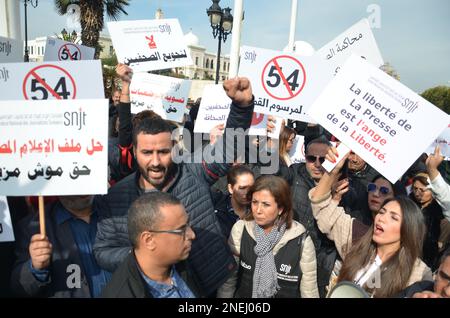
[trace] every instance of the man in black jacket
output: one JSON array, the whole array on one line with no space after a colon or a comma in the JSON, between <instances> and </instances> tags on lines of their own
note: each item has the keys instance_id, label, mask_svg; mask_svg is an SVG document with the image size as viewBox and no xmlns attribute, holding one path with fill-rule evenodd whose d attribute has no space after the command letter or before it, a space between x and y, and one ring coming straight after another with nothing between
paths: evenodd
<instances>
[{"instance_id":1,"label":"man in black jacket","mask_svg":"<svg viewBox=\"0 0 450 318\"><path fill-rule=\"evenodd\" d=\"M169 194L162 192L143 193L132 205L128 214L128 231L133 250L119 267L108 284L103 291L102 297L123 298L193 298L195 288L189 285L189 279L181 277L174 265L188 257L195 234L190 226L188 217L180 201Z\"/></svg>"},{"instance_id":2,"label":"man in black jacket","mask_svg":"<svg viewBox=\"0 0 450 318\"><path fill-rule=\"evenodd\" d=\"M110 188L106 196L97 197L94 204L100 218L94 253L100 266L113 272L131 251L127 230L127 212L133 201L145 192L160 191L171 193L182 202L186 209L197 237L193 244L191 253L187 261L190 269L189 274L202 289L199 296L209 296L224 283L236 265L216 218L209 188L221 176L226 174L232 164L235 150L235 142L227 142L227 128L223 137L218 140L214 146L208 145L204 152L213 156L217 155L215 149L224 149L221 155L222 163L215 162L208 158L199 163L174 162L172 155L173 142L171 138L172 126L164 120L156 118L150 119L146 118L135 127L133 133L133 150L139 167L137 171ZM245 77L224 81L224 88L232 101L226 127L248 129L251 122L254 103L250 83ZM130 103L129 94L130 69L122 64L117 70L123 81L121 103ZM245 139L242 133L239 139Z\"/></svg>"}]
</instances>

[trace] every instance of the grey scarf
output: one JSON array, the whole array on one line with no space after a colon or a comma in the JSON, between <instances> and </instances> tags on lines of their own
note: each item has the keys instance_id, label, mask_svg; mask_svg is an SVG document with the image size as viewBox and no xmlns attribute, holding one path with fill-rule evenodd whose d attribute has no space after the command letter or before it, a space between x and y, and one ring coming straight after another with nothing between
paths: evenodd
<instances>
[{"instance_id":1,"label":"grey scarf","mask_svg":"<svg viewBox=\"0 0 450 318\"><path fill-rule=\"evenodd\" d=\"M257 256L254 270L252 294L252 298L266 298L273 297L280 288L278 284L276 267L274 257L272 250L284 234L286 228L286 224L282 224L280 228L276 223L268 234L265 234L263 229L255 223L254 234L255 234L256 244L254 251Z\"/></svg>"}]
</instances>

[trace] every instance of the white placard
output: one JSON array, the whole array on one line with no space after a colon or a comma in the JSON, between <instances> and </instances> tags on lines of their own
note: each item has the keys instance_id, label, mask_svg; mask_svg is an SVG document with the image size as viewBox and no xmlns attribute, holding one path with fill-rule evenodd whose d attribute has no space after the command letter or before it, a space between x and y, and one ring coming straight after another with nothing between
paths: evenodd
<instances>
[{"instance_id":1,"label":"white placard","mask_svg":"<svg viewBox=\"0 0 450 318\"><path fill-rule=\"evenodd\" d=\"M304 140L304 136L302 135L296 135L293 145L289 153L289 154L292 164L305 162L305 157Z\"/></svg>"},{"instance_id":2,"label":"white placard","mask_svg":"<svg viewBox=\"0 0 450 318\"><path fill-rule=\"evenodd\" d=\"M321 125L349 147L390 181L394 184L401 176L430 144L448 125L448 115L385 73L358 56L352 55L330 84L326 88L310 109L309 114Z\"/></svg>"},{"instance_id":3,"label":"white placard","mask_svg":"<svg viewBox=\"0 0 450 318\"><path fill-rule=\"evenodd\" d=\"M333 163L327 160L326 159L322 165L322 166L327 172L331 172L333 169L346 155L348 153L352 150L351 149L341 142L336 148L337 154L338 152L338 157L336 158L336 162Z\"/></svg>"},{"instance_id":4,"label":"white placard","mask_svg":"<svg viewBox=\"0 0 450 318\"><path fill-rule=\"evenodd\" d=\"M214 127L220 124L226 124L232 102L224 90L222 85L207 85L204 89L194 129L194 133L207 133L209 134ZM267 115L261 114L254 112L253 115L251 125L248 131L248 135L259 136L267 136Z\"/></svg>"},{"instance_id":5,"label":"white placard","mask_svg":"<svg viewBox=\"0 0 450 318\"><path fill-rule=\"evenodd\" d=\"M90 60L94 59L95 52L94 48L81 45L49 37L48 36L45 49L44 61L69 61Z\"/></svg>"},{"instance_id":6,"label":"white placard","mask_svg":"<svg viewBox=\"0 0 450 318\"><path fill-rule=\"evenodd\" d=\"M103 194L107 193L108 109L108 100L104 99L86 100L38 101L0 101L0 125L2 132L0 139L0 159L2 163L0 171L0 194L13 196L36 195L74 195Z\"/></svg>"},{"instance_id":7,"label":"white placard","mask_svg":"<svg viewBox=\"0 0 450 318\"><path fill-rule=\"evenodd\" d=\"M8 242L15 241L10 212L6 197L4 196L0 196L0 242Z\"/></svg>"},{"instance_id":8,"label":"white placard","mask_svg":"<svg viewBox=\"0 0 450 318\"><path fill-rule=\"evenodd\" d=\"M318 50L316 54L320 56L321 59L325 61L330 73L334 76L338 72L340 68L351 55L352 53L365 58L368 62L377 67L383 66L384 62L367 19L363 19L352 26Z\"/></svg>"},{"instance_id":9,"label":"white placard","mask_svg":"<svg viewBox=\"0 0 450 318\"><path fill-rule=\"evenodd\" d=\"M209 133L216 126L220 124L226 124L232 100L229 98L224 90L222 85L207 85L204 89L195 124L194 131L196 133Z\"/></svg>"},{"instance_id":10,"label":"white placard","mask_svg":"<svg viewBox=\"0 0 450 318\"><path fill-rule=\"evenodd\" d=\"M445 158L445 160L450 160L450 123L445 130L439 135L427 149L426 152L428 154L433 154L435 149L436 145L440 145L440 152Z\"/></svg>"},{"instance_id":11,"label":"white placard","mask_svg":"<svg viewBox=\"0 0 450 318\"><path fill-rule=\"evenodd\" d=\"M88 61L64 62L28 63L10 63L0 64L0 74L4 74L3 78L0 82L0 100L36 100L77 99L104 98L103 80L100 60L90 60Z\"/></svg>"},{"instance_id":12,"label":"white placard","mask_svg":"<svg viewBox=\"0 0 450 318\"><path fill-rule=\"evenodd\" d=\"M274 117L275 120L274 125L275 126L273 130L267 134L268 136L269 137L273 139L279 139L279 137L281 132L283 121L283 119L282 118Z\"/></svg>"},{"instance_id":13,"label":"white placard","mask_svg":"<svg viewBox=\"0 0 450 318\"><path fill-rule=\"evenodd\" d=\"M270 114L279 117L309 122L313 121L306 113L306 109L311 105L332 77L332 75L328 76L323 76L326 72L327 68L317 55L311 56L301 56L279 51L275 51L258 48L243 46L241 49L241 58L239 72L239 76L244 76L250 78L255 99L255 111L259 113Z\"/></svg>"},{"instance_id":14,"label":"white placard","mask_svg":"<svg viewBox=\"0 0 450 318\"><path fill-rule=\"evenodd\" d=\"M16 63L24 61L24 55L23 42L21 41L0 36L0 63ZM0 81L3 81L1 70L0 71Z\"/></svg>"},{"instance_id":15,"label":"white placard","mask_svg":"<svg viewBox=\"0 0 450 318\"><path fill-rule=\"evenodd\" d=\"M185 110L191 85L191 81L170 77L146 73L135 73L130 86L131 108L131 113L137 113L143 110L152 110L159 114L162 118L179 122L183 122Z\"/></svg>"},{"instance_id":16,"label":"white placard","mask_svg":"<svg viewBox=\"0 0 450 318\"><path fill-rule=\"evenodd\" d=\"M189 54L178 19L158 19L156 20L142 20L128 21L108 22L107 25L119 62L124 63L132 67L135 72L143 72L152 70L165 69L189 65L192 65L192 60Z\"/></svg>"}]
</instances>

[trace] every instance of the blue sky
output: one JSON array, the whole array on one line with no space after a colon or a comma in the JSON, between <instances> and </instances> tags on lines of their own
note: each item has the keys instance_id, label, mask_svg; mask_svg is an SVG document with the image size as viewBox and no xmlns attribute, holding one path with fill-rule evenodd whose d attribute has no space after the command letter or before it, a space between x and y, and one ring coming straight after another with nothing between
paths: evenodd
<instances>
[{"instance_id":1,"label":"blue sky","mask_svg":"<svg viewBox=\"0 0 450 318\"><path fill-rule=\"evenodd\" d=\"M372 29L384 60L394 66L404 84L419 93L428 88L440 85L450 85L450 0L298 0L298 13L296 31L296 40L303 40L312 44L314 48L318 49L346 29L364 17L369 17L368 6L374 4L380 8L380 28ZM287 45L290 21L291 0L244 0L245 17L242 31L241 44L264 48L281 50ZM166 18L178 18L185 34L191 29L200 38L200 44L206 47L208 51L217 52L217 40L213 39L206 11L211 4L211 0L131 0L128 9L128 16L122 16L120 20L153 19L156 8L161 7ZM57 33L66 26L67 19L56 14L53 5L53 0L39 0L39 7L28 9L29 38ZM220 6L234 8L234 0L220 0ZM228 40L223 47L223 52L229 53L231 40ZM74 28L70 26L69 31Z\"/></svg>"}]
</instances>

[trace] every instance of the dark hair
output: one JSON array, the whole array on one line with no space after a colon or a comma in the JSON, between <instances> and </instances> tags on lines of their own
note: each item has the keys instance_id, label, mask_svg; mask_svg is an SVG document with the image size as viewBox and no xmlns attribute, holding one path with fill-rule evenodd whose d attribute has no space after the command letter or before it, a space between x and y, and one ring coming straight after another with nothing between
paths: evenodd
<instances>
[{"instance_id":1,"label":"dark hair","mask_svg":"<svg viewBox=\"0 0 450 318\"><path fill-rule=\"evenodd\" d=\"M417 205L410 199L404 196L401 196L388 199L383 203L383 207L388 203L394 201L399 203L402 213L402 218L400 232L400 248L380 267L381 276L379 288L372 289L364 285L363 288L374 294L375 297L391 297L397 294L406 287L411 274L416 262L421 256L425 230L424 219L421 211ZM371 226L364 236L352 245L348 253L345 257L337 282L344 281L353 281L359 271L367 266L373 259L376 255L377 245L373 240L374 227Z\"/></svg>"},{"instance_id":2,"label":"dark hair","mask_svg":"<svg viewBox=\"0 0 450 318\"><path fill-rule=\"evenodd\" d=\"M137 144L137 137L140 133L154 135L167 132L170 133L176 128L171 124L165 120L159 117L155 117L149 118L147 117L138 122L133 128L133 147L136 148Z\"/></svg>"},{"instance_id":3,"label":"dark hair","mask_svg":"<svg viewBox=\"0 0 450 318\"><path fill-rule=\"evenodd\" d=\"M143 119L148 118L160 118L162 117L155 112L151 110L144 110L134 115L132 122L133 127L137 126Z\"/></svg>"},{"instance_id":4,"label":"dark hair","mask_svg":"<svg viewBox=\"0 0 450 318\"><path fill-rule=\"evenodd\" d=\"M371 181L373 183L375 183L377 179L382 179L388 182L390 185L393 191L393 195L396 196L406 196L407 194L405 186L403 182L399 181L398 181L394 184L387 179L382 175L381 174L377 174Z\"/></svg>"},{"instance_id":5,"label":"dark hair","mask_svg":"<svg viewBox=\"0 0 450 318\"><path fill-rule=\"evenodd\" d=\"M128 233L130 242L134 248L138 247L139 236L143 231L150 230L155 230L156 228L163 218L160 211L160 207L168 205L182 205L181 201L169 194L164 192L154 191L156 192L151 192L145 193L136 199L131 206L128 212Z\"/></svg>"},{"instance_id":6,"label":"dark hair","mask_svg":"<svg viewBox=\"0 0 450 318\"><path fill-rule=\"evenodd\" d=\"M283 126L281 131L279 139L279 154L282 156L286 154L287 154L286 147L289 139L292 134L296 135L296 131L292 128L285 126Z\"/></svg>"},{"instance_id":7,"label":"dark hair","mask_svg":"<svg viewBox=\"0 0 450 318\"><path fill-rule=\"evenodd\" d=\"M290 188L287 182L283 178L271 175L263 175L256 179L255 183L250 188L247 194L248 202L252 200L253 193L264 190L266 190L270 192L274 198L278 206L283 209L283 211L280 216L280 225L286 222L286 229L288 229L292 226L293 214L292 197ZM253 213L249 213L245 220L253 220Z\"/></svg>"},{"instance_id":8,"label":"dark hair","mask_svg":"<svg viewBox=\"0 0 450 318\"><path fill-rule=\"evenodd\" d=\"M229 171L227 175L227 183L232 185L233 186L235 185L237 181L237 177L245 174L249 174L253 176L254 178L254 174L253 172L248 166L244 165L235 165L237 166L233 166Z\"/></svg>"},{"instance_id":9,"label":"dark hair","mask_svg":"<svg viewBox=\"0 0 450 318\"><path fill-rule=\"evenodd\" d=\"M317 138L316 138L312 140L306 145L305 150L305 154L307 154L309 153L309 149L312 144L322 144L326 145L330 147L332 145L329 140L322 136Z\"/></svg>"}]
</instances>

